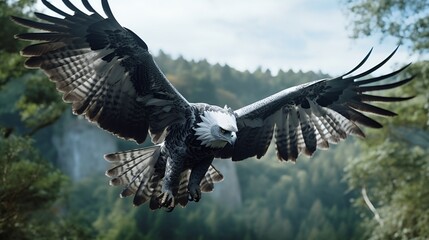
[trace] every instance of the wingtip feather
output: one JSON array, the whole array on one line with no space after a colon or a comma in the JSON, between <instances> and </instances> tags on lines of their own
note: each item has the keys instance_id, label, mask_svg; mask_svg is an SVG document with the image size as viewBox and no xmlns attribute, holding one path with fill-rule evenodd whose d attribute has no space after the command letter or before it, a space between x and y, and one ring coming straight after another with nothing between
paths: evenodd
<instances>
[{"instance_id":1,"label":"wingtip feather","mask_svg":"<svg viewBox=\"0 0 429 240\"><path fill-rule=\"evenodd\" d=\"M367 61L373 50L373 47L371 47L371 49L369 51L361 61L358 65L356 65L353 69L346 73L341 76L340 78L344 77L354 72L358 69Z\"/></svg>"},{"instance_id":2,"label":"wingtip feather","mask_svg":"<svg viewBox=\"0 0 429 240\"><path fill-rule=\"evenodd\" d=\"M46 0L42 0L42 3L48 8L54 12L65 17L70 17L70 15L68 14L56 7L48 1Z\"/></svg>"},{"instance_id":3,"label":"wingtip feather","mask_svg":"<svg viewBox=\"0 0 429 240\"><path fill-rule=\"evenodd\" d=\"M108 3L108 0L102 0L102 7L107 17L112 19L115 20L115 18Z\"/></svg>"}]
</instances>

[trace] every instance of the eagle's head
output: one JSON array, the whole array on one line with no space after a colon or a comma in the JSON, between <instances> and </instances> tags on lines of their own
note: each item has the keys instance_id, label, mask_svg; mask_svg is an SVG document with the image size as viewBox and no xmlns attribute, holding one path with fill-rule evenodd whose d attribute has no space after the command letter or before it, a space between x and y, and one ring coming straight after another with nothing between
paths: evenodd
<instances>
[{"instance_id":1,"label":"eagle's head","mask_svg":"<svg viewBox=\"0 0 429 240\"><path fill-rule=\"evenodd\" d=\"M214 110L210 109L203 112L203 115L201 115L201 120L194 129L198 137L196 138L199 140L207 147L217 148L221 148L225 147L227 143L233 145L236 139L236 133L238 130L235 116L231 109L226 107L224 108L217 108Z\"/></svg>"}]
</instances>

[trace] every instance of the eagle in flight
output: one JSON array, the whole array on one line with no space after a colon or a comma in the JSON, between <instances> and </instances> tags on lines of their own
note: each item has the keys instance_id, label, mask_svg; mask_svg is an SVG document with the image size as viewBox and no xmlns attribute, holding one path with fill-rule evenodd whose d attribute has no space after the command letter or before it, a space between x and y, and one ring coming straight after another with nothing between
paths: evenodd
<instances>
[{"instance_id":1,"label":"eagle in flight","mask_svg":"<svg viewBox=\"0 0 429 240\"><path fill-rule=\"evenodd\" d=\"M120 25L114 17L106 0L101 0L105 17L96 12L87 0L81 0L87 12L82 11L67 0L62 1L73 13L66 13L45 0L41 0L45 6L62 17L55 17L40 13L34 13L41 22L17 17L11 17L18 24L41 31L18 34L15 38L38 42L24 48L20 54L28 58L25 63L26 67L42 69L56 85L57 90L63 93L63 100L72 104L73 113L84 116L102 128L122 138L143 143L149 134L154 146L104 155L105 159L114 165L105 174L111 178L110 185L124 185L120 197L134 195L133 204L138 205L148 202L151 209L165 208L172 211L176 205L184 206L190 201L199 202L202 192L209 192L223 177L212 165L213 158L228 158L238 162L253 157L262 158L274 137L278 159L295 161L300 154L311 155L318 149L327 149L330 143L336 143L350 135L365 136L357 124L373 128L382 128L381 124L362 113L366 112L384 116L395 116L393 112L370 104L370 102L391 102L411 99L407 97L387 97L368 94L368 92L395 88L411 81L411 77L392 83L380 82L395 75L405 69L408 65L388 74L376 77L368 76L392 58L396 49L384 60L372 68L359 74L352 75L368 58L371 52L352 70L339 77L318 80L286 89L237 110L201 103L189 103L167 79L155 62L146 43L130 30Z\"/></svg>"}]
</instances>

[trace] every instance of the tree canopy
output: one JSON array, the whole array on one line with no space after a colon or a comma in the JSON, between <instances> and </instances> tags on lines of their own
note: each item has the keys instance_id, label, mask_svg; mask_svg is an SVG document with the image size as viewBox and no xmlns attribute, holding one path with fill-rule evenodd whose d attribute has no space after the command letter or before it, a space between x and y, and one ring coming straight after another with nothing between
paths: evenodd
<instances>
[{"instance_id":1,"label":"tree canopy","mask_svg":"<svg viewBox=\"0 0 429 240\"><path fill-rule=\"evenodd\" d=\"M429 49L429 2L426 0L378 0L374 1L370 0L342 0L346 8L346 13L350 18L350 25L352 29L352 36L356 38L379 34L383 37L391 36L396 38L399 43L405 42L411 45L412 49L423 53L427 53Z\"/></svg>"}]
</instances>

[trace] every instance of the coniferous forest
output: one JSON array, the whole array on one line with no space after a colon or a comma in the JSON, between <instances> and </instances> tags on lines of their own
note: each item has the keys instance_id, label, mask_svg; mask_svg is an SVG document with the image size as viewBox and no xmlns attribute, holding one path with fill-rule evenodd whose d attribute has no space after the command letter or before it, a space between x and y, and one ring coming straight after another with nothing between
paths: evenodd
<instances>
[{"instance_id":1,"label":"coniferous forest","mask_svg":"<svg viewBox=\"0 0 429 240\"><path fill-rule=\"evenodd\" d=\"M108 186L108 178L103 175L107 165L103 159L103 153L134 148L137 144L118 139L70 113L70 106L63 103L54 86L42 72L25 69L19 51L26 43L14 40L13 35L27 30L11 23L9 15L28 16L36 0L0 1L0 114L0 239L429 239L429 92L429 62L424 60L414 63L404 74L417 76L411 83L386 94L398 96L417 96L409 101L390 104L387 108L399 114L396 118L378 119L386 128L374 130L364 129L367 139L350 138L326 151L317 151L311 159L301 156L296 163L278 161L273 145L263 158L232 163L228 160L216 160L220 171L225 174L225 181L215 185L214 192L205 194L199 203L190 202L186 208L176 208L173 212L149 211L147 204L134 208L131 198L119 198L120 188ZM191 102L204 102L238 108L288 87L329 76L321 72L281 71L274 73L260 68L252 72L238 71L227 65L211 64L204 60L196 61L173 57L161 51L155 54L156 61L173 85ZM359 38L378 33L396 38L410 46L410 51L424 55L429 52L429 5L423 0L387 2L366 0L362 1L342 1L343 8L349 12L353 36ZM399 18L409 19L400 26L389 17L393 10Z\"/></svg>"}]
</instances>

